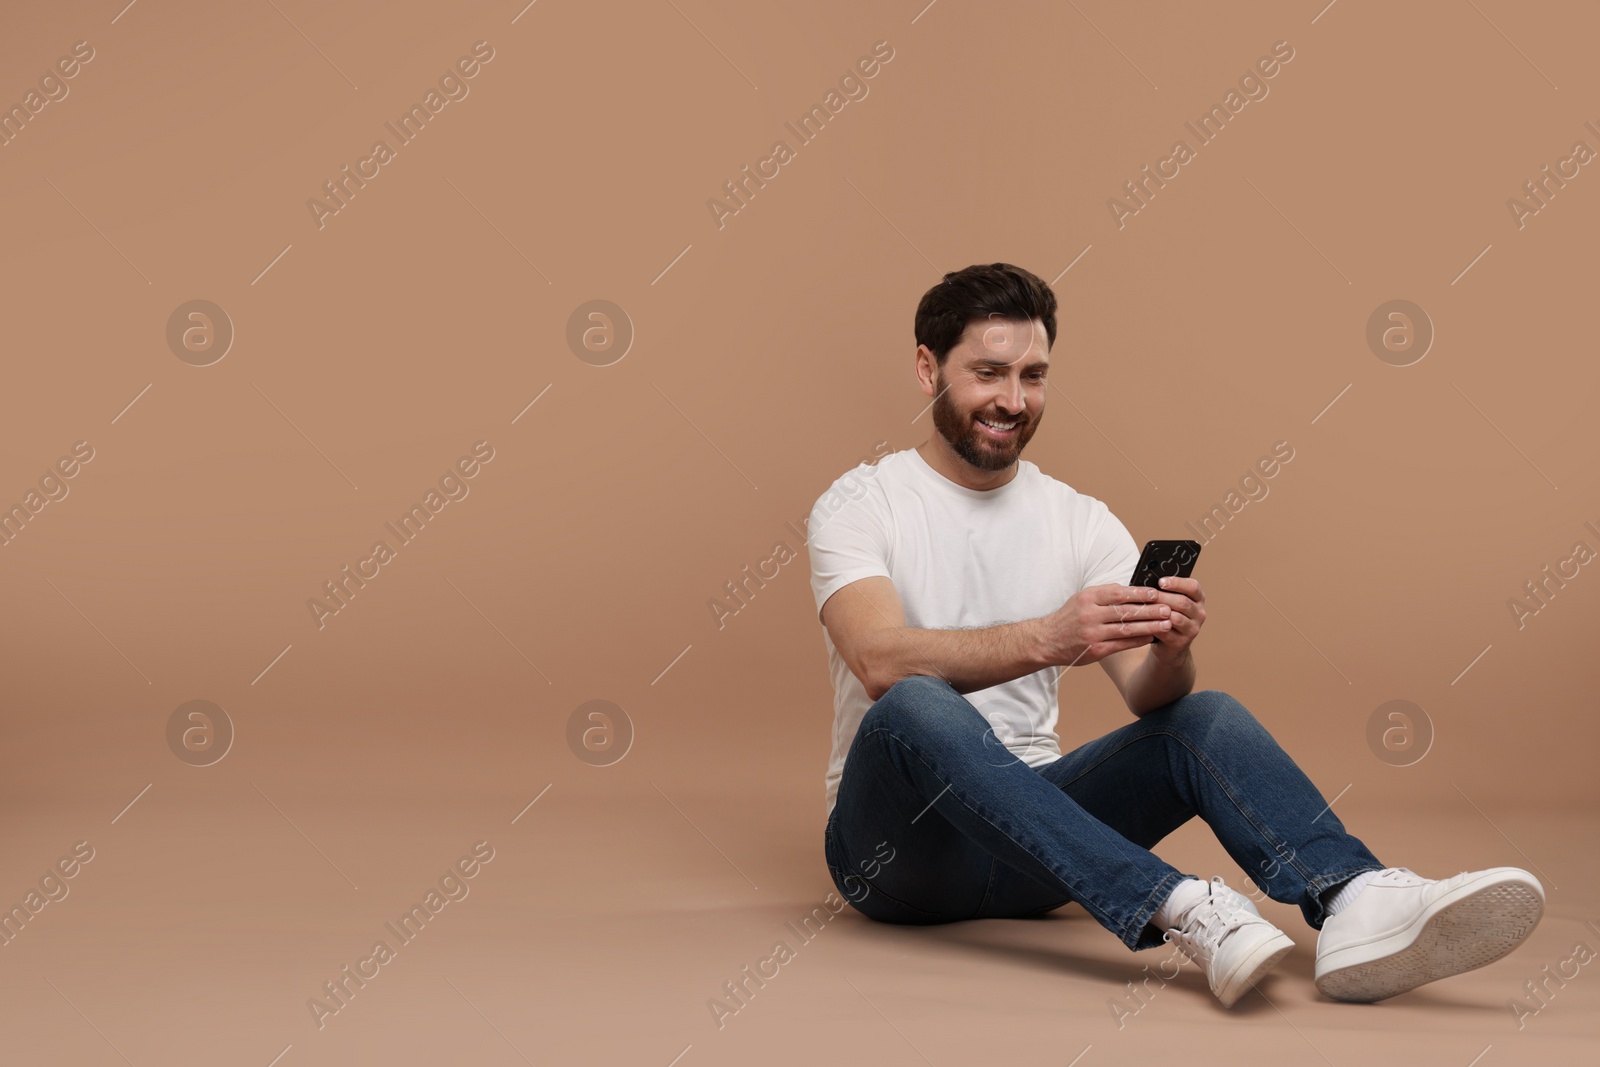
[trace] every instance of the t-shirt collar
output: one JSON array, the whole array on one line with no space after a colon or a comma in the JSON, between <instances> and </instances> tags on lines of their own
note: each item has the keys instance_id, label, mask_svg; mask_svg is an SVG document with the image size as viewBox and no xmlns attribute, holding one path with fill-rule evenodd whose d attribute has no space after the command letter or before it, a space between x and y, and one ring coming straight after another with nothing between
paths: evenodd
<instances>
[{"instance_id":1,"label":"t-shirt collar","mask_svg":"<svg viewBox=\"0 0 1600 1067\"><path fill-rule=\"evenodd\" d=\"M942 488L943 491L952 492L974 500L997 500L1018 484L1029 474L1027 468L1032 465L1019 458L1017 474L1009 481L1002 485L992 489L982 490L973 489L955 482L936 470L926 461L917 448L913 447L909 450L913 467L922 473L924 479Z\"/></svg>"}]
</instances>

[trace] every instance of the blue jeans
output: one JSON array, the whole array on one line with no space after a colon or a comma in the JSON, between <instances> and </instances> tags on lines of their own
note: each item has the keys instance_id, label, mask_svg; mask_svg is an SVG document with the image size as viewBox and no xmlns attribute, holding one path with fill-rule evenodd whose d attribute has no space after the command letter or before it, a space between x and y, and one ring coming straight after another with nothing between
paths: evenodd
<instances>
[{"instance_id":1,"label":"blue jeans","mask_svg":"<svg viewBox=\"0 0 1600 1067\"><path fill-rule=\"evenodd\" d=\"M901 679L868 710L852 742L825 831L825 856L837 889L858 911L880 922L927 924L977 918L1038 916L1074 901L1133 950L1162 943L1149 919L1185 875L1148 850L1196 814L1209 825L1229 855L1274 900L1298 905L1312 928L1322 928L1324 893L1359 873L1384 867L1361 841L1348 833L1315 786L1244 706L1222 691L1193 692L1036 769L1005 749L979 711L947 682L924 675Z\"/></svg>"}]
</instances>

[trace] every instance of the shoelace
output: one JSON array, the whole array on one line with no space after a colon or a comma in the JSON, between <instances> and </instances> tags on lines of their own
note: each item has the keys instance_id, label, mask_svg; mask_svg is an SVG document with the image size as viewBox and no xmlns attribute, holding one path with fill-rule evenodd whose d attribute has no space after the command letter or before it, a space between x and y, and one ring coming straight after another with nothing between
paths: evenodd
<instances>
[{"instance_id":1,"label":"shoelace","mask_svg":"<svg viewBox=\"0 0 1600 1067\"><path fill-rule=\"evenodd\" d=\"M1213 892L1206 899L1198 901L1183 915L1176 930L1179 937L1191 942L1210 941L1219 946L1226 937L1245 922L1254 917L1250 912ZM1163 940L1172 940L1168 932L1163 932Z\"/></svg>"},{"instance_id":2,"label":"shoelace","mask_svg":"<svg viewBox=\"0 0 1600 1067\"><path fill-rule=\"evenodd\" d=\"M1373 881L1380 881L1399 886L1410 886L1426 884L1427 880L1422 878L1407 868L1395 868L1382 870L1374 876Z\"/></svg>"},{"instance_id":3,"label":"shoelace","mask_svg":"<svg viewBox=\"0 0 1600 1067\"><path fill-rule=\"evenodd\" d=\"M1250 913L1251 908L1245 906L1249 903L1249 899L1226 885L1220 875L1214 877L1210 880L1212 887L1210 894L1212 900L1224 900L1228 901L1228 906Z\"/></svg>"}]
</instances>

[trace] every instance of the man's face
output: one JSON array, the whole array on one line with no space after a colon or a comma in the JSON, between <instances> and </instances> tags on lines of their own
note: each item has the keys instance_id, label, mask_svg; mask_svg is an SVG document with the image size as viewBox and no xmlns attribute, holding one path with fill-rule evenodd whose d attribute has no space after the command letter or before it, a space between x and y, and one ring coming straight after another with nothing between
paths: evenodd
<instances>
[{"instance_id":1,"label":"man's face","mask_svg":"<svg viewBox=\"0 0 1600 1067\"><path fill-rule=\"evenodd\" d=\"M963 460L982 471L1002 470L1014 464L1037 429L1042 417L1047 388L1046 375L1048 365L1047 334L1042 320L1011 320L993 318L970 321L960 342L949 352L944 364L936 369L933 425Z\"/></svg>"}]
</instances>

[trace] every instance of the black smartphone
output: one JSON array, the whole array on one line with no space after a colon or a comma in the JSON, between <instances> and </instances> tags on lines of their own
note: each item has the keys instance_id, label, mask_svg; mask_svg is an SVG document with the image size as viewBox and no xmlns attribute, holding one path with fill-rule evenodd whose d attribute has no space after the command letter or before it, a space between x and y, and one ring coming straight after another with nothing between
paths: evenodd
<instances>
[{"instance_id":1,"label":"black smartphone","mask_svg":"<svg viewBox=\"0 0 1600 1067\"><path fill-rule=\"evenodd\" d=\"M1158 587L1158 580L1163 577L1190 577L1202 545L1194 540L1153 540L1146 543L1128 585L1135 586Z\"/></svg>"},{"instance_id":2,"label":"black smartphone","mask_svg":"<svg viewBox=\"0 0 1600 1067\"><path fill-rule=\"evenodd\" d=\"M1163 577L1190 577L1202 545L1194 540L1153 540L1146 543L1129 584L1135 586L1159 587L1159 579ZM1157 641L1157 637L1151 637L1151 643Z\"/></svg>"}]
</instances>

